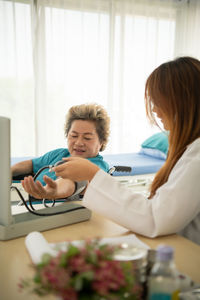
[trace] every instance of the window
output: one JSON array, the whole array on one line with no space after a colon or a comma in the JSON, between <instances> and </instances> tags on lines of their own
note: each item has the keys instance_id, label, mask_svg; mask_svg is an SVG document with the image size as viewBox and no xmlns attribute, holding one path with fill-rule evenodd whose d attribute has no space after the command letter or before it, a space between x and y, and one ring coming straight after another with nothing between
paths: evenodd
<instances>
[{"instance_id":1,"label":"window","mask_svg":"<svg viewBox=\"0 0 200 300\"><path fill-rule=\"evenodd\" d=\"M144 103L144 88L146 78L156 66L178 55L197 54L197 48L193 47L184 52L186 42L191 36L186 25L190 18L195 19L194 13L198 8L193 1L159 0L149 1L121 0L58 0L12 1L0 0L0 76L0 114L11 118L11 124L12 156L40 155L47 151L60 147L67 147L63 128L66 111L73 105L88 102L96 102L105 106L111 117L111 135L109 144L105 152L109 153L132 152L138 151L143 140L158 130L151 127L146 119ZM181 23L187 32L181 32ZM200 33L197 28L196 35ZM199 20L197 12L196 17Z\"/></svg>"}]
</instances>

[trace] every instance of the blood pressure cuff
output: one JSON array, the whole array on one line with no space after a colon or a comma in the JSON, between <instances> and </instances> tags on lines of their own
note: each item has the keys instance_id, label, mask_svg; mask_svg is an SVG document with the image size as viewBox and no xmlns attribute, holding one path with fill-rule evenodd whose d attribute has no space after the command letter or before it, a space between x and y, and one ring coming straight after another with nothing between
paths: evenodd
<instances>
[{"instance_id":1,"label":"blood pressure cuff","mask_svg":"<svg viewBox=\"0 0 200 300\"><path fill-rule=\"evenodd\" d=\"M79 182L75 182L75 190L73 194L69 197L68 196L68 200L72 201L81 200L83 196L82 194L81 196L81 194L86 187L87 187L88 183L88 181L81 181Z\"/></svg>"}]
</instances>

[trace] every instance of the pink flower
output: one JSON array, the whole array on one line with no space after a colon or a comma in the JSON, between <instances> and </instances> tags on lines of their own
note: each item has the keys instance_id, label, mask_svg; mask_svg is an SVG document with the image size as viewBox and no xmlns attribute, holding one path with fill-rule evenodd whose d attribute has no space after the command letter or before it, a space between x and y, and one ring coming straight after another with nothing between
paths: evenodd
<instances>
[{"instance_id":1,"label":"pink flower","mask_svg":"<svg viewBox=\"0 0 200 300\"><path fill-rule=\"evenodd\" d=\"M78 296L76 291L72 288L69 288L65 290L64 291L59 293L59 296L63 297L62 298L62 300L78 300Z\"/></svg>"},{"instance_id":2,"label":"pink flower","mask_svg":"<svg viewBox=\"0 0 200 300\"><path fill-rule=\"evenodd\" d=\"M102 261L99 266L95 271L95 273L94 280L92 284L93 289L97 291L99 294L104 295L108 294L110 290L117 291L121 287L125 285L125 279L122 268L121 269L120 262L114 261Z\"/></svg>"},{"instance_id":3,"label":"pink flower","mask_svg":"<svg viewBox=\"0 0 200 300\"><path fill-rule=\"evenodd\" d=\"M92 265L87 263L86 264L85 258L80 255L76 256L70 258L68 266L72 271L73 272L81 273L82 272L88 271L92 269Z\"/></svg>"},{"instance_id":4,"label":"pink flower","mask_svg":"<svg viewBox=\"0 0 200 300\"><path fill-rule=\"evenodd\" d=\"M70 275L68 271L64 268L61 268L59 265L59 260L56 258L52 258L49 264L43 267L43 268L40 272L41 280L42 284L49 286L50 285L52 289L58 290L62 289L69 285Z\"/></svg>"}]
</instances>

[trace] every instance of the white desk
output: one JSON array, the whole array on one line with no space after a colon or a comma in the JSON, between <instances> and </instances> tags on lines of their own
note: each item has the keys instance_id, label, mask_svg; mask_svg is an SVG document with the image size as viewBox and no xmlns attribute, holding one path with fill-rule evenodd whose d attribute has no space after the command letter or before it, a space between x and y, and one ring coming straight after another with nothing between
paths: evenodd
<instances>
[{"instance_id":1,"label":"white desk","mask_svg":"<svg viewBox=\"0 0 200 300\"><path fill-rule=\"evenodd\" d=\"M0 277L0 300L42 300L35 295L19 294L17 285L21 277L28 277L32 275L32 270L30 266L31 262L29 255L25 247L24 237L19 238L7 241L0 241L0 264L1 268ZM62 227L55 229L43 232L44 237L50 242L59 242L67 239L72 240L96 237L104 237L119 236L130 233L126 228L122 227L107 219L93 213L91 220L84 222ZM175 261L179 271L190 276L195 281L200 283L200 246L193 243L188 240L177 235L173 235L151 239L142 237L137 235L142 241L154 249L160 244L164 243L173 246L175 249ZM56 298L50 297L44 297L43 300L51 300Z\"/></svg>"}]
</instances>

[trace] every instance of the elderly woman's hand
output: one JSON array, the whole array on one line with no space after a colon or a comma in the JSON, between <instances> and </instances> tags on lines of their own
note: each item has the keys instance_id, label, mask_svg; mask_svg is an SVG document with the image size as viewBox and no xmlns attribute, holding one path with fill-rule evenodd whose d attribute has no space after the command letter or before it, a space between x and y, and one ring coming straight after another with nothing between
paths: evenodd
<instances>
[{"instance_id":1,"label":"elderly woman's hand","mask_svg":"<svg viewBox=\"0 0 200 300\"><path fill-rule=\"evenodd\" d=\"M34 181L32 176L27 176L29 177L25 177L21 182L23 187L25 191L35 198L38 199L44 199L42 198L49 199L54 199L56 195L57 186L55 181L54 181L50 178L48 176L44 176L44 181L45 179L46 186L43 186L40 181Z\"/></svg>"},{"instance_id":2,"label":"elderly woman's hand","mask_svg":"<svg viewBox=\"0 0 200 300\"><path fill-rule=\"evenodd\" d=\"M37 199L51 199L66 198L72 195L75 189L75 183L70 180L61 178L54 181L52 179L45 175L43 178L46 184L45 186L42 185L40 181L34 181L32 176L25 177L21 182L23 187L25 191Z\"/></svg>"},{"instance_id":3,"label":"elderly woman's hand","mask_svg":"<svg viewBox=\"0 0 200 300\"><path fill-rule=\"evenodd\" d=\"M99 167L88 160L83 158L77 157L71 157L69 158L65 158L63 159L67 162L65 163L53 168L53 171L55 171L56 175L61 177L70 179L73 181L81 181L86 180L91 181L92 179L98 171Z\"/></svg>"}]
</instances>

